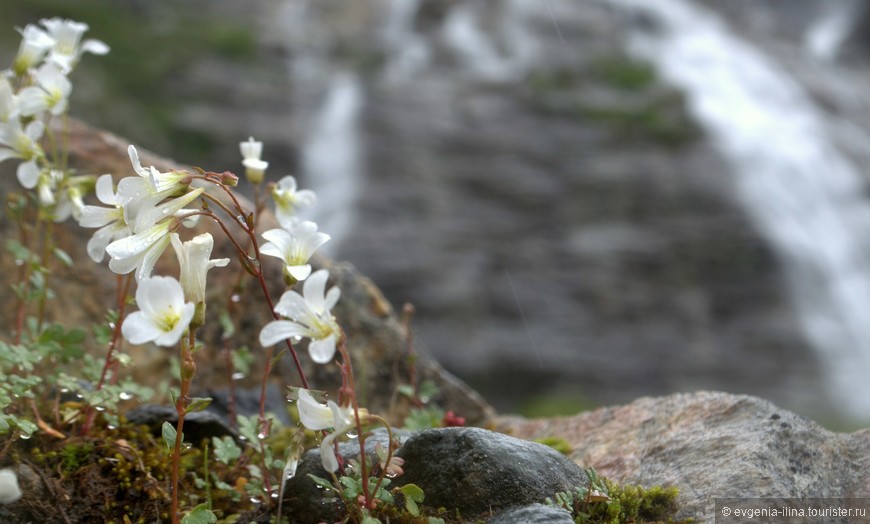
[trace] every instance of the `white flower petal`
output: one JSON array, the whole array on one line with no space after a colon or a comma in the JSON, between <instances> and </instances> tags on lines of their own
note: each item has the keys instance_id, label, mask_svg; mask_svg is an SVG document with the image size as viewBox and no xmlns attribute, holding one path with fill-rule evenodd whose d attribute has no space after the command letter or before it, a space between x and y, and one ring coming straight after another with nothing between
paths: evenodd
<instances>
[{"instance_id":1,"label":"white flower petal","mask_svg":"<svg viewBox=\"0 0 870 524\"><path fill-rule=\"evenodd\" d=\"M109 208L89 205L85 205L80 209L81 215L79 221L79 226L89 228L102 227L115 221L124 219L122 213L118 208Z\"/></svg>"},{"instance_id":2,"label":"white flower petal","mask_svg":"<svg viewBox=\"0 0 870 524\"><path fill-rule=\"evenodd\" d=\"M107 54L110 50L109 46L103 42L95 39L88 39L83 42L81 46L81 52L87 52L98 55L103 55Z\"/></svg>"},{"instance_id":3,"label":"white flower petal","mask_svg":"<svg viewBox=\"0 0 870 524\"><path fill-rule=\"evenodd\" d=\"M275 320L266 324L261 330L259 337L261 345L265 347L269 347L277 343L290 338L304 336L308 333L304 326L292 321L284 320Z\"/></svg>"},{"instance_id":4,"label":"white flower petal","mask_svg":"<svg viewBox=\"0 0 870 524\"><path fill-rule=\"evenodd\" d=\"M340 298L340 288L333 286L327 293L325 299L325 310L328 311L332 309Z\"/></svg>"},{"instance_id":5,"label":"white flower petal","mask_svg":"<svg viewBox=\"0 0 870 524\"><path fill-rule=\"evenodd\" d=\"M17 171L17 177L22 186L27 189L32 189L37 185L39 177L39 171L35 159L30 161L19 164Z\"/></svg>"},{"instance_id":6,"label":"white flower petal","mask_svg":"<svg viewBox=\"0 0 870 524\"><path fill-rule=\"evenodd\" d=\"M287 272L295 279L298 281L302 281L306 279L311 273L312 267L308 264L304 264L306 265L286 266Z\"/></svg>"},{"instance_id":7,"label":"white flower petal","mask_svg":"<svg viewBox=\"0 0 870 524\"><path fill-rule=\"evenodd\" d=\"M335 354L336 350L336 334L330 334L327 338L316 340L312 340L309 344L308 351L310 356L315 363L321 364L325 364L331 361Z\"/></svg>"},{"instance_id":8,"label":"white flower petal","mask_svg":"<svg viewBox=\"0 0 870 524\"><path fill-rule=\"evenodd\" d=\"M184 302L184 297L182 288L178 281L171 277L154 276L156 277L145 279L140 282L136 292L136 301L141 311L152 317L157 315L161 312L171 308L179 309Z\"/></svg>"},{"instance_id":9,"label":"white flower petal","mask_svg":"<svg viewBox=\"0 0 870 524\"><path fill-rule=\"evenodd\" d=\"M339 466L332 444L332 443L336 436L334 433L326 436L323 440L320 447L322 465L325 470L330 472L334 472L338 470Z\"/></svg>"},{"instance_id":10,"label":"white flower petal","mask_svg":"<svg viewBox=\"0 0 870 524\"><path fill-rule=\"evenodd\" d=\"M281 316L299 321L311 315L310 309L304 298L294 291L288 289L281 297L275 307L274 311Z\"/></svg>"},{"instance_id":11,"label":"white flower petal","mask_svg":"<svg viewBox=\"0 0 870 524\"><path fill-rule=\"evenodd\" d=\"M9 468L0 469L0 504L10 504L20 499L22 495L18 482L17 476L14 470Z\"/></svg>"},{"instance_id":12,"label":"white flower petal","mask_svg":"<svg viewBox=\"0 0 870 524\"><path fill-rule=\"evenodd\" d=\"M334 423L334 419L332 411L327 405L323 405L319 403L313 398L308 390L300 388L298 391L298 401L297 406L300 418L300 422L308 429L317 431L333 427Z\"/></svg>"},{"instance_id":13,"label":"white flower petal","mask_svg":"<svg viewBox=\"0 0 870 524\"><path fill-rule=\"evenodd\" d=\"M138 311L128 315L125 319L122 325L122 336L132 344L142 344L153 341L162 334L162 331L144 312Z\"/></svg>"},{"instance_id":14,"label":"white flower petal","mask_svg":"<svg viewBox=\"0 0 870 524\"><path fill-rule=\"evenodd\" d=\"M116 198L116 197L112 175L108 174L104 174L97 178L95 185L95 193L99 201L108 205L114 205L119 203Z\"/></svg>"},{"instance_id":15,"label":"white flower petal","mask_svg":"<svg viewBox=\"0 0 870 524\"><path fill-rule=\"evenodd\" d=\"M305 300L314 311L319 313L324 311L326 307L324 296L324 291L329 275L328 271L322 269L313 273L305 282L303 286L303 293Z\"/></svg>"}]
</instances>

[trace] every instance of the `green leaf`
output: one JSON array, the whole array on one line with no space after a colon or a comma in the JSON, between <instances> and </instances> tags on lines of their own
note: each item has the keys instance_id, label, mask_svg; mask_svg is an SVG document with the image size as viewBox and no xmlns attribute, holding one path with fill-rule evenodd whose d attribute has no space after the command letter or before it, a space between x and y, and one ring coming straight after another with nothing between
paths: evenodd
<instances>
[{"instance_id":1,"label":"green leaf","mask_svg":"<svg viewBox=\"0 0 870 524\"><path fill-rule=\"evenodd\" d=\"M366 516L362 519L361 524L381 524L381 521L377 518L370 516Z\"/></svg>"},{"instance_id":2,"label":"green leaf","mask_svg":"<svg viewBox=\"0 0 870 524\"><path fill-rule=\"evenodd\" d=\"M424 498L424 492L420 487L412 483L410 483L398 488L398 491L402 493L404 497L405 505L406 510L413 516L420 516L418 504L423 502Z\"/></svg>"},{"instance_id":3,"label":"green leaf","mask_svg":"<svg viewBox=\"0 0 870 524\"><path fill-rule=\"evenodd\" d=\"M56 247L53 249L53 253L58 260L60 260L65 266L69 267L73 267L73 261L69 254L63 250Z\"/></svg>"},{"instance_id":4,"label":"green leaf","mask_svg":"<svg viewBox=\"0 0 870 524\"><path fill-rule=\"evenodd\" d=\"M169 393L170 401L173 406L177 405L178 398L178 394L174 389L170 387L169 389Z\"/></svg>"},{"instance_id":5,"label":"green leaf","mask_svg":"<svg viewBox=\"0 0 870 524\"><path fill-rule=\"evenodd\" d=\"M231 318L229 314L226 310L222 310L219 315L219 322L223 331L223 337L227 339L231 337L235 334L235 327Z\"/></svg>"},{"instance_id":6,"label":"green leaf","mask_svg":"<svg viewBox=\"0 0 870 524\"><path fill-rule=\"evenodd\" d=\"M418 394L421 401L425 403L428 402L439 393L439 388L433 381L429 380L425 380L419 385L418 390Z\"/></svg>"},{"instance_id":7,"label":"green leaf","mask_svg":"<svg viewBox=\"0 0 870 524\"><path fill-rule=\"evenodd\" d=\"M256 447L259 440L258 437L258 417L255 415L248 417L242 415L238 415L237 418L239 433L248 441L249 445Z\"/></svg>"},{"instance_id":8,"label":"green leaf","mask_svg":"<svg viewBox=\"0 0 870 524\"><path fill-rule=\"evenodd\" d=\"M197 412L202 411L211 403L213 399L212 398L192 397L190 405L189 404L185 410L185 413Z\"/></svg>"},{"instance_id":9,"label":"green leaf","mask_svg":"<svg viewBox=\"0 0 870 524\"><path fill-rule=\"evenodd\" d=\"M312 474L308 474L308 475L316 485L322 488L330 490L334 490L334 487L330 481Z\"/></svg>"},{"instance_id":10,"label":"green leaf","mask_svg":"<svg viewBox=\"0 0 870 524\"><path fill-rule=\"evenodd\" d=\"M225 436L219 439L216 437L212 437L213 450L215 457L221 462L228 465L233 461L239 458L242 451L232 438L228 436Z\"/></svg>"},{"instance_id":11,"label":"green leaf","mask_svg":"<svg viewBox=\"0 0 870 524\"><path fill-rule=\"evenodd\" d=\"M217 524L217 517L212 511L208 509L208 503L204 503L197 506L184 516L181 521L182 524Z\"/></svg>"},{"instance_id":12,"label":"green leaf","mask_svg":"<svg viewBox=\"0 0 870 524\"><path fill-rule=\"evenodd\" d=\"M38 429L38 426L34 423L26 419L16 418L15 423L23 436L28 437L32 436Z\"/></svg>"},{"instance_id":13,"label":"green leaf","mask_svg":"<svg viewBox=\"0 0 870 524\"><path fill-rule=\"evenodd\" d=\"M397 385L395 389L398 394L405 396L409 398L414 398L414 389L411 385L407 384L401 384Z\"/></svg>"},{"instance_id":14,"label":"green leaf","mask_svg":"<svg viewBox=\"0 0 870 524\"><path fill-rule=\"evenodd\" d=\"M404 428L410 430L421 430L440 427L444 414L443 410L433 406L421 408L413 408L405 419L403 423Z\"/></svg>"},{"instance_id":15,"label":"green leaf","mask_svg":"<svg viewBox=\"0 0 870 524\"><path fill-rule=\"evenodd\" d=\"M172 424L167 421L165 421L162 426L162 437L168 449L170 450L174 449L177 433L176 428ZM182 436L182 442L183 440L183 434Z\"/></svg>"}]
</instances>

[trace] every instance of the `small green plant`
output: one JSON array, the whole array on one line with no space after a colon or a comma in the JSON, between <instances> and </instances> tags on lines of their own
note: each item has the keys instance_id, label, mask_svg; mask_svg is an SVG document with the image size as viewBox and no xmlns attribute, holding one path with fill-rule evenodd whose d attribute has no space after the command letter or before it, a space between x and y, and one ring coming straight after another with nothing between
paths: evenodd
<instances>
[{"instance_id":1,"label":"small green plant","mask_svg":"<svg viewBox=\"0 0 870 524\"><path fill-rule=\"evenodd\" d=\"M588 484L577 487L571 491L558 493L545 500L546 504L555 507L560 507L570 511L576 523L600 523L615 524L632 522L676 522L675 517L677 508L676 501L678 491L675 487L665 488L658 486L650 488L642 488L638 486L620 486L599 476L593 468L586 468L586 473L589 480Z\"/></svg>"}]
</instances>

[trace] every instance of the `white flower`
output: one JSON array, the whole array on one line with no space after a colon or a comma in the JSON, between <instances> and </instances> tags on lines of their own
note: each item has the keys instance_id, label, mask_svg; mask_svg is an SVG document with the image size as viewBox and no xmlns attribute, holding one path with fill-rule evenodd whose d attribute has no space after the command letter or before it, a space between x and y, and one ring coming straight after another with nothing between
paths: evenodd
<instances>
[{"instance_id":1,"label":"white flower","mask_svg":"<svg viewBox=\"0 0 870 524\"><path fill-rule=\"evenodd\" d=\"M9 468L0 469L0 504L10 504L20 499L22 495L18 482L17 476L14 470Z\"/></svg>"},{"instance_id":2,"label":"white flower","mask_svg":"<svg viewBox=\"0 0 870 524\"><path fill-rule=\"evenodd\" d=\"M141 279L136 292L136 302L140 310L130 314L122 323L122 334L131 344L143 344L149 342L162 346L171 346L177 343L193 317L195 306L192 302L185 302L182 288L178 281L171 277L158 277Z\"/></svg>"},{"instance_id":3,"label":"white flower","mask_svg":"<svg viewBox=\"0 0 870 524\"><path fill-rule=\"evenodd\" d=\"M279 258L283 261L285 274L290 276L293 281L301 281L306 279L311 272L311 266L307 262L317 248L329 240L330 236L317 230L317 225L309 220L290 224L284 229L273 229L265 232L261 235L268 241L259 249L262 254Z\"/></svg>"},{"instance_id":4,"label":"white flower","mask_svg":"<svg viewBox=\"0 0 870 524\"><path fill-rule=\"evenodd\" d=\"M68 180L64 187L61 188L58 201L55 207L53 220L59 223L64 221L71 216L77 221L81 218L81 213L84 206L82 190L78 183L72 180Z\"/></svg>"},{"instance_id":5,"label":"white flower","mask_svg":"<svg viewBox=\"0 0 870 524\"><path fill-rule=\"evenodd\" d=\"M28 189L32 189L37 185L39 177L39 170L37 166L37 160L44 155L37 142L41 137L44 131L44 124L39 121L32 121L23 130L20 122L16 117L8 122L0 124L0 162L10 158L18 158L23 161L17 168L17 177L22 186Z\"/></svg>"},{"instance_id":6,"label":"white flower","mask_svg":"<svg viewBox=\"0 0 870 524\"><path fill-rule=\"evenodd\" d=\"M276 216L280 224L285 227L289 224L296 220L295 214L298 210L313 206L316 202L316 196L312 190L297 190L296 179L292 176L286 176L280 180L272 191L272 196L276 206Z\"/></svg>"},{"instance_id":7,"label":"white flower","mask_svg":"<svg viewBox=\"0 0 870 524\"><path fill-rule=\"evenodd\" d=\"M46 207L53 206L56 202L54 191L56 190L64 178L64 174L61 170L52 169L47 171L43 171L38 177L37 192L38 199L41 206Z\"/></svg>"},{"instance_id":8,"label":"white flower","mask_svg":"<svg viewBox=\"0 0 870 524\"><path fill-rule=\"evenodd\" d=\"M22 40L17 54L13 62L13 71L20 76L25 74L30 69L36 66L45 55L50 48L55 44L55 40L44 31L35 25L29 24L23 30L18 30L22 35Z\"/></svg>"},{"instance_id":9,"label":"white flower","mask_svg":"<svg viewBox=\"0 0 870 524\"><path fill-rule=\"evenodd\" d=\"M72 84L63 73L58 66L52 63L46 63L38 69L35 75L36 85L27 87L21 90L18 96L19 112L24 116L32 116L47 110L53 115L57 116L65 112L68 106L68 98L72 89Z\"/></svg>"},{"instance_id":10,"label":"white flower","mask_svg":"<svg viewBox=\"0 0 870 524\"><path fill-rule=\"evenodd\" d=\"M88 24L58 18L42 19L40 23L46 28L48 34L53 41L49 55L48 60L54 63L67 73L73 69L82 54L86 52L101 55L108 53L109 47L102 41L91 39L80 42L82 36L88 29Z\"/></svg>"},{"instance_id":11,"label":"white flower","mask_svg":"<svg viewBox=\"0 0 870 524\"><path fill-rule=\"evenodd\" d=\"M230 262L228 258L209 260L214 244L214 240L211 234L207 233L196 236L190 240L182 243L178 234L173 232L171 236L171 242L178 258L180 269L180 280L186 298L194 303L205 303L205 295L207 271L214 267L224 267Z\"/></svg>"},{"instance_id":12,"label":"white flower","mask_svg":"<svg viewBox=\"0 0 870 524\"><path fill-rule=\"evenodd\" d=\"M320 270L313 273L305 282L303 288L304 297L291 290L284 293L273 311L290 320L274 320L265 325L260 332L260 343L267 348L284 339L306 337L311 339L308 349L309 354L314 362L322 364L330 362L335 354L337 342L340 336L340 329L330 310L340 298L340 290L334 287L324 294L325 287L329 275L327 270Z\"/></svg>"},{"instance_id":13,"label":"white flower","mask_svg":"<svg viewBox=\"0 0 870 524\"><path fill-rule=\"evenodd\" d=\"M263 179L265 171L268 167L269 163L261 159L263 143L259 141L255 141L253 137L249 137L248 141L240 143L240 148L243 159L242 163L246 170L246 176L251 183L255 184L259 184Z\"/></svg>"},{"instance_id":14,"label":"white flower","mask_svg":"<svg viewBox=\"0 0 870 524\"><path fill-rule=\"evenodd\" d=\"M298 409L301 423L307 428L314 431L324 430L330 428L334 430L324 438L320 446L322 463L325 470L335 472L339 466L333 447L333 443L336 438L346 433L355 427L353 412L350 407L339 407L334 401L328 401L326 405L322 405L315 400L308 390L300 388L298 392Z\"/></svg>"},{"instance_id":15,"label":"white flower","mask_svg":"<svg viewBox=\"0 0 870 524\"><path fill-rule=\"evenodd\" d=\"M102 259L107 245L114 240L131 235L132 231L126 221L124 205L133 197L122 189L125 181L130 180L138 182L140 179L130 177L123 179L119 185L117 194L114 190L112 176L108 174L104 174L97 179L95 189L96 195L99 201L111 207L105 207L89 205L83 206L78 220L81 227L98 228L87 244L87 250L91 259L99 263Z\"/></svg>"},{"instance_id":16,"label":"white flower","mask_svg":"<svg viewBox=\"0 0 870 524\"><path fill-rule=\"evenodd\" d=\"M189 174L183 171L173 171L162 173L153 166L149 166L147 169L142 167L138 153L134 145L128 146L128 154L134 169L139 176L149 181L154 192L161 192L165 191L172 192L186 185L184 182L189 178Z\"/></svg>"},{"instance_id":17,"label":"white flower","mask_svg":"<svg viewBox=\"0 0 870 524\"><path fill-rule=\"evenodd\" d=\"M136 269L136 280L140 281L149 276L157 260L170 243L170 233L177 225L174 214L197 197L204 191L201 187L182 196L171 200L154 207L140 210L132 227L133 235L118 239L107 245L105 251L110 255L109 268L117 274L126 274ZM125 219L129 225L129 216Z\"/></svg>"}]
</instances>

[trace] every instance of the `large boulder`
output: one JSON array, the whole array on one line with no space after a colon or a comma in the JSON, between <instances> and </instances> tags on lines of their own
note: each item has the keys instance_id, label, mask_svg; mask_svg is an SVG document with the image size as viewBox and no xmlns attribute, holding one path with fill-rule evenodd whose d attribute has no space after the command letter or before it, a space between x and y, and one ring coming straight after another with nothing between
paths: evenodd
<instances>
[{"instance_id":1,"label":"large boulder","mask_svg":"<svg viewBox=\"0 0 870 524\"><path fill-rule=\"evenodd\" d=\"M715 392L699 392L655 398L641 398L627 405L603 408L571 417L530 420L505 416L497 422L497 428L522 438L556 436L566 439L574 449L569 456L577 463L593 467L603 476L622 483L679 487L679 518L694 517L712 522L715 498L740 497L865 497L870 491L870 429L847 434L831 432L813 422L759 398Z\"/></svg>"},{"instance_id":2,"label":"large boulder","mask_svg":"<svg viewBox=\"0 0 870 524\"><path fill-rule=\"evenodd\" d=\"M449 510L456 509L465 517L490 515L503 509L543 502L545 498L589 484L586 473L560 453L544 445L477 428L441 428L422 432L411 437L396 454L405 460L405 474L395 480L400 485L411 483L418 485L425 493L425 503L432 507L444 507Z\"/></svg>"}]
</instances>

